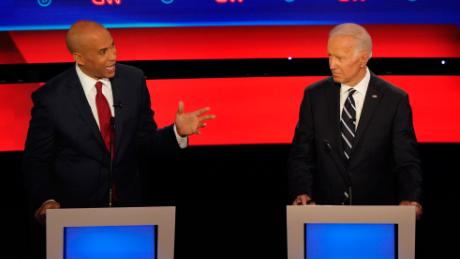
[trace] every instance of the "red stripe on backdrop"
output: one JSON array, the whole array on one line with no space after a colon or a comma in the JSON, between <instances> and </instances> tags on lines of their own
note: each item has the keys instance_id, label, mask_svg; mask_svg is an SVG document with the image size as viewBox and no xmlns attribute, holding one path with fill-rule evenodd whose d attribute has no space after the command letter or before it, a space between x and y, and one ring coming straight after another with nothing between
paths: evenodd
<instances>
[{"instance_id":1,"label":"red stripe on backdrop","mask_svg":"<svg viewBox=\"0 0 460 259\"><path fill-rule=\"evenodd\" d=\"M40 84L36 83L30 84L0 84L0 109L0 151L12 151L23 150L29 122L31 109L32 105L31 94L34 90L38 88Z\"/></svg>"},{"instance_id":2,"label":"red stripe on backdrop","mask_svg":"<svg viewBox=\"0 0 460 259\"><path fill-rule=\"evenodd\" d=\"M152 98L152 106L158 107L156 119L159 125L164 126L172 122L176 112L178 100L184 100L186 111L194 110L209 105L213 113L218 117L208 123L208 127L202 130L202 135L190 137L190 144L195 145L259 144L278 143L286 143L290 142L297 119L299 107L305 87L313 82L322 78L316 77L280 77L246 78L196 79L174 80L157 80L148 82L149 87Z\"/></svg>"},{"instance_id":3,"label":"red stripe on backdrop","mask_svg":"<svg viewBox=\"0 0 460 259\"><path fill-rule=\"evenodd\" d=\"M190 139L190 143L194 145L258 144L279 143L291 143L304 88L313 82L324 77L269 77L265 78L195 79L150 81L149 86L152 97L153 107L158 107L156 120L162 127L172 122L178 101L181 99L185 102L187 111L196 109L209 104L213 113L218 116L216 120L209 123L208 128L204 129L202 136L195 136ZM414 124L418 140L422 142L460 142L460 116L456 115L460 108L460 76L384 76L384 78L408 92L413 110Z\"/></svg>"},{"instance_id":4,"label":"red stripe on backdrop","mask_svg":"<svg viewBox=\"0 0 460 259\"><path fill-rule=\"evenodd\" d=\"M309 84L323 77L273 77L251 78L189 79L155 80L149 80L148 84L152 99L152 106L156 112L155 119L161 127L173 122L179 100L184 100L186 112L206 106L210 106L217 119L208 123L208 127L202 130L202 135L190 137L191 145L218 145L290 143L292 138L304 89ZM399 86L408 92L413 110L415 128L419 142L453 142L460 143L460 117L457 113L460 109L460 76L383 76L389 81ZM12 85L2 84L0 90L0 151L8 151L23 150L32 104L30 95L40 84L16 84Z\"/></svg>"},{"instance_id":5,"label":"red stripe on backdrop","mask_svg":"<svg viewBox=\"0 0 460 259\"><path fill-rule=\"evenodd\" d=\"M255 26L253 27L210 27L119 29L110 29L114 38L118 49L119 60L170 60L193 59L232 59L255 58L327 58L326 49L327 35L332 26ZM460 57L460 29L454 25L366 25L373 38L374 44L373 57ZM65 31L18 31L14 32L3 32L0 38L10 37L16 47L17 55L11 55L11 50L0 48L0 64L24 62L28 63L69 62L73 59L65 47ZM22 56L24 61L19 60L14 56Z\"/></svg>"},{"instance_id":6,"label":"red stripe on backdrop","mask_svg":"<svg viewBox=\"0 0 460 259\"><path fill-rule=\"evenodd\" d=\"M414 125L418 140L422 142L460 142L460 117L458 113L460 110L460 76L384 76L383 78L389 81L403 89L408 93L413 112Z\"/></svg>"}]
</instances>

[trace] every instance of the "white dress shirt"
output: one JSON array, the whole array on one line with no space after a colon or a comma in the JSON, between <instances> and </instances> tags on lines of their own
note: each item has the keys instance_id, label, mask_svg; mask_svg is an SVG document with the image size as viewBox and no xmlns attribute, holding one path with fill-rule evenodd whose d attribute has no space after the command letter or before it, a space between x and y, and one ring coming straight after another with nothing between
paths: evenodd
<instances>
[{"instance_id":1,"label":"white dress shirt","mask_svg":"<svg viewBox=\"0 0 460 259\"><path fill-rule=\"evenodd\" d=\"M87 75L80 69L78 65L76 65L76 71L84 91L85 95L97 124L100 128L95 97L96 99L97 90L95 86L96 82L100 81L103 85L102 88L102 92L105 97L106 98L110 108L112 117L115 117L115 111L113 105L113 97L111 84L110 80L106 78L97 80Z\"/></svg>"},{"instance_id":2,"label":"white dress shirt","mask_svg":"<svg viewBox=\"0 0 460 259\"><path fill-rule=\"evenodd\" d=\"M343 110L344 105L349 93L348 92L351 88L355 90L357 91L353 94L354 102L355 100L356 114L356 128L358 127L359 121L361 114L365 98L369 83L370 79L370 73L368 68L366 68L366 73L363 79L354 86L344 85L346 84L341 84L340 93L340 117Z\"/></svg>"}]
</instances>

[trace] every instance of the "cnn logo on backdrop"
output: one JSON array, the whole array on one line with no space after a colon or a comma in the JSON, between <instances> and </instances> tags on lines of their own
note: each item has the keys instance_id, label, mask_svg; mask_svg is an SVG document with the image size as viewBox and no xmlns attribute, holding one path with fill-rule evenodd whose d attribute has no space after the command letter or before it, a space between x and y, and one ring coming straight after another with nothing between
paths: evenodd
<instances>
[{"instance_id":1,"label":"cnn logo on backdrop","mask_svg":"<svg viewBox=\"0 0 460 259\"><path fill-rule=\"evenodd\" d=\"M121 5L122 1L123 0L92 0L92 3L95 5L100 6L107 5L111 5L115 4L117 5Z\"/></svg>"}]
</instances>

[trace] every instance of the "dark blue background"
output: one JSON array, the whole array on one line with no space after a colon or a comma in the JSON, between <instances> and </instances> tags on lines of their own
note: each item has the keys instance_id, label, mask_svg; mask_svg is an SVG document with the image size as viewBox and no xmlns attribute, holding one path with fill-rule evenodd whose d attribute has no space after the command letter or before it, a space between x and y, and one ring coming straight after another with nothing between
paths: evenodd
<instances>
[{"instance_id":1,"label":"dark blue background","mask_svg":"<svg viewBox=\"0 0 460 259\"><path fill-rule=\"evenodd\" d=\"M171 4L166 4L159 0L122 0L121 6L116 4L100 6L93 5L92 0L1 0L0 5L0 30L4 31L13 30L67 29L75 20L84 19L96 20L111 28L197 26L267 25L334 24L345 22L354 22L364 24L447 24L452 23L460 25L460 1L456 0L365 0L365 2L354 2L342 3L337 0L246 0L242 3L234 3L218 4L213 0L172 0ZM50 1L49 5L45 7L40 6L38 2L45 3Z\"/></svg>"}]
</instances>

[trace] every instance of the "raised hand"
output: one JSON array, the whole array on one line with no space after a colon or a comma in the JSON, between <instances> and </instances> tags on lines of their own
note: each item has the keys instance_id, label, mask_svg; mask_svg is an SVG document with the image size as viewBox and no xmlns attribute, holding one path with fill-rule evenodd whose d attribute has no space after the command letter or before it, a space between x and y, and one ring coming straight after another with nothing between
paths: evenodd
<instances>
[{"instance_id":1,"label":"raised hand","mask_svg":"<svg viewBox=\"0 0 460 259\"><path fill-rule=\"evenodd\" d=\"M188 136L194 134L201 134L199 129L206 126L206 121L213 119L217 116L210 114L205 114L210 110L209 106L204 108L190 112L184 112L184 103L180 100L176 114L175 124L177 129L178 134L183 137Z\"/></svg>"}]
</instances>

